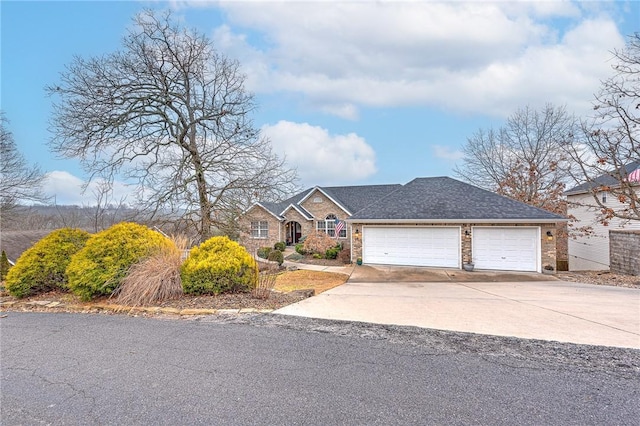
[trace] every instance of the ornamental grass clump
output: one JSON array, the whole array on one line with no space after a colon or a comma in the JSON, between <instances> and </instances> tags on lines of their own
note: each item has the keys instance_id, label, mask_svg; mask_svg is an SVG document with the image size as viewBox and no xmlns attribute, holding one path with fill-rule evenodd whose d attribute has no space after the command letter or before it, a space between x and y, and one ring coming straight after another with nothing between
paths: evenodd
<instances>
[{"instance_id":1,"label":"ornamental grass clump","mask_svg":"<svg viewBox=\"0 0 640 426\"><path fill-rule=\"evenodd\" d=\"M183 260L182 256L188 245L187 237L172 237L173 245L163 246L155 253L138 263L133 264L119 286L114 292L118 303L127 306L143 306L155 303L178 298L183 295L182 283L180 275L180 269Z\"/></svg>"},{"instance_id":2,"label":"ornamental grass clump","mask_svg":"<svg viewBox=\"0 0 640 426\"><path fill-rule=\"evenodd\" d=\"M170 248L174 245L172 241L158 232L136 223L121 223L113 226L92 236L87 242L83 249L76 253L67 267L68 283L70 290L84 300L89 300L98 296L110 296L118 287L127 274L132 265L158 252L164 248Z\"/></svg>"},{"instance_id":3,"label":"ornamental grass clump","mask_svg":"<svg viewBox=\"0 0 640 426\"><path fill-rule=\"evenodd\" d=\"M252 294L254 298L261 299L268 299L274 287L275 287L277 278L280 272L280 268L279 265L269 264L262 270L259 273L256 287L253 289ZM276 252L280 252L277 249Z\"/></svg>"},{"instance_id":4,"label":"ornamental grass clump","mask_svg":"<svg viewBox=\"0 0 640 426\"><path fill-rule=\"evenodd\" d=\"M13 267L9 269L6 278L5 288L12 296L21 298L53 290L67 290L68 277L65 272L72 256L84 247L90 236L88 232L78 229L64 228L52 232L37 242L20 256Z\"/></svg>"},{"instance_id":5,"label":"ornamental grass clump","mask_svg":"<svg viewBox=\"0 0 640 426\"><path fill-rule=\"evenodd\" d=\"M188 257L181 267L181 274L184 293L198 295L207 294L216 295L222 293L245 292L253 290L256 286L258 274L258 268L255 260L242 246L226 237L213 237L198 246L192 249Z\"/></svg>"}]
</instances>

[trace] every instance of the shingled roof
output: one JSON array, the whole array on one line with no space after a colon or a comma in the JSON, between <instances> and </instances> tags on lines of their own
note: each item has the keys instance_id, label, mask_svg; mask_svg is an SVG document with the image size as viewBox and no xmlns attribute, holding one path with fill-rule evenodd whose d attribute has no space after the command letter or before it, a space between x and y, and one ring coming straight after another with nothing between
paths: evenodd
<instances>
[{"instance_id":1,"label":"shingled roof","mask_svg":"<svg viewBox=\"0 0 640 426\"><path fill-rule=\"evenodd\" d=\"M564 195L572 195L584 193L589 192L594 188L604 186L615 186L620 183L617 178L610 174L606 173L597 177L591 181L581 184L570 189L565 191ZM640 161L636 161L625 165L625 171L627 175L640 167Z\"/></svg>"},{"instance_id":2,"label":"shingled roof","mask_svg":"<svg viewBox=\"0 0 640 426\"><path fill-rule=\"evenodd\" d=\"M549 212L448 177L434 177L432 178L417 178L381 199L356 212L349 220L353 222L410 222L414 221L427 222L451 222L455 221L490 222L555 222L567 220L561 216Z\"/></svg>"},{"instance_id":3,"label":"shingled roof","mask_svg":"<svg viewBox=\"0 0 640 426\"><path fill-rule=\"evenodd\" d=\"M275 216L280 217L283 212L292 205L308 218L314 217L299 204L310 196L315 190L319 190L328 196L351 214L363 208L403 186L399 184L392 184L390 185L372 185L350 186L320 187L309 188L281 202L275 203L264 202L259 204Z\"/></svg>"}]
</instances>

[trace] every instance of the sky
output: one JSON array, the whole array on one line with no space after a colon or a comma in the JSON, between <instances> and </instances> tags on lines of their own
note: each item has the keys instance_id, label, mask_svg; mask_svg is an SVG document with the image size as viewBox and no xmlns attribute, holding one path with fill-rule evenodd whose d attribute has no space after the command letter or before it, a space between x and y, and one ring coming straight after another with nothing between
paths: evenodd
<instances>
[{"instance_id":1,"label":"sky","mask_svg":"<svg viewBox=\"0 0 640 426\"><path fill-rule=\"evenodd\" d=\"M601 81L612 74L612 50L624 47L626 37L640 30L640 1L438 1L146 1L0 1L1 29L0 104L21 154L47 174L44 189L59 204L92 205L96 181L83 193L81 188L87 177L77 160L56 158L49 149L52 100L45 95L45 86L54 84L75 55L87 58L117 52L135 14L144 9L171 10L175 20L208 36L220 53L239 61L247 77L246 88L255 94L259 108L252 118L257 128L271 140L275 152L286 158L288 166L298 169L299 187L406 183L417 177L450 176L462 157L461 148L478 129L498 128L520 107L542 108L547 102L586 118ZM132 189L122 182L115 187L114 199L119 199Z\"/></svg>"}]
</instances>

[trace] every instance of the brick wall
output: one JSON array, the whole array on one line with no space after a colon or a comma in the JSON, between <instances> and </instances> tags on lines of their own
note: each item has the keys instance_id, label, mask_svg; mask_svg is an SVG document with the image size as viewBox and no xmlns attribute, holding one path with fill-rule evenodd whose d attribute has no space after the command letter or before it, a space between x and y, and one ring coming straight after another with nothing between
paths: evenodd
<instances>
[{"instance_id":1,"label":"brick wall","mask_svg":"<svg viewBox=\"0 0 640 426\"><path fill-rule=\"evenodd\" d=\"M615 273L631 275L640 275L640 231L609 231L609 243L610 265L610 271Z\"/></svg>"},{"instance_id":2,"label":"brick wall","mask_svg":"<svg viewBox=\"0 0 640 426\"><path fill-rule=\"evenodd\" d=\"M280 221L271 214L261 207L257 206L253 208L239 220L240 230L240 243L250 251L256 250L258 248L267 246L272 247L277 242L284 241L284 231ZM268 221L268 234L267 238L256 239L251 237L251 221Z\"/></svg>"}]
</instances>

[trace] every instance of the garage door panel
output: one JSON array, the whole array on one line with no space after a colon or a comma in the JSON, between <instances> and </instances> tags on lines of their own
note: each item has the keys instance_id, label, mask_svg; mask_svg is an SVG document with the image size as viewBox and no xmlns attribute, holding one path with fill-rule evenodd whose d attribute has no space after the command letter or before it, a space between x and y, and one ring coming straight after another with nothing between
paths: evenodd
<instances>
[{"instance_id":1,"label":"garage door panel","mask_svg":"<svg viewBox=\"0 0 640 426\"><path fill-rule=\"evenodd\" d=\"M527 228L516 227L512 228L473 228L473 260L477 269L509 270L514 271L538 271L539 233L537 227Z\"/></svg>"},{"instance_id":2,"label":"garage door panel","mask_svg":"<svg viewBox=\"0 0 640 426\"><path fill-rule=\"evenodd\" d=\"M399 265L447 267L459 267L459 228L452 227L430 228L375 227L369 228L365 227L363 231L363 259L365 263Z\"/></svg>"}]
</instances>

